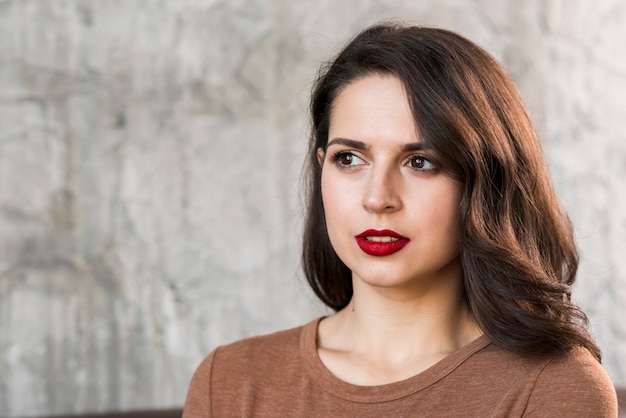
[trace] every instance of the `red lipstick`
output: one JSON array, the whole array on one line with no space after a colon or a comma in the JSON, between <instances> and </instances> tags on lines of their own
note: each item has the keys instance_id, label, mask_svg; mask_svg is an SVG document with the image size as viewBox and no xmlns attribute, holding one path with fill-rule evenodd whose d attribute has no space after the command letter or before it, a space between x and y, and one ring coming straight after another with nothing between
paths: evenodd
<instances>
[{"instance_id":1,"label":"red lipstick","mask_svg":"<svg viewBox=\"0 0 626 418\"><path fill-rule=\"evenodd\" d=\"M373 256L385 256L390 255L399 251L407 245L411 240L391 230L380 230L368 229L355 237L357 243L361 250L367 254Z\"/></svg>"}]
</instances>

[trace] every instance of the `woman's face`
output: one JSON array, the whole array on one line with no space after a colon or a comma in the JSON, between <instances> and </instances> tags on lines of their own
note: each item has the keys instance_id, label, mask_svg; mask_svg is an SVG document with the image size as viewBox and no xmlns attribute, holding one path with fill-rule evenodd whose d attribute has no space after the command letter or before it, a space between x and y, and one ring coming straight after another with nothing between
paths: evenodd
<instances>
[{"instance_id":1,"label":"woman's face","mask_svg":"<svg viewBox=\"0 0 626 418\"><path fill-rule=\"evenodd\" d=\"M329 237L333 247L340 258L352 271L353 279L375 287L425 289L446 282L460 282L461 274L458 245L460 200L462 195L462 184L452 179L438 166L437 157L432 149L424 149L418 136L409 104L401 81L393 76L372 75L354 81L343 89L333 103L327 150L317 150L322 169L322 195Z\"/></svg>"}]
</instances>

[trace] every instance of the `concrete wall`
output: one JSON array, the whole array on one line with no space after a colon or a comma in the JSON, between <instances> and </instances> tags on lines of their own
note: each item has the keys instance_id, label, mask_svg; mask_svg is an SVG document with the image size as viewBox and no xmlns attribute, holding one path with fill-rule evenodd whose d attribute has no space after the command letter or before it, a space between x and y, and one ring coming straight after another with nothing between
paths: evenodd
<instances>
[{"instance_id":1,"label":"concrete wall","mask_svg":"<svg viewBox=\"0 0 626 418\"><path fill-rule=\"evenodd\" d=\"M394 17L456 30L484 46L501 60L516 79L543 136L556 184L573 217L583 257L575 296L587 310L605 354L605 366L616 383L626 385L626 215L626 53L626 2L619 0L354 0L231 0L99 0L0 0L0 414L7 416L178 406L183 402L189 379L198 362L216 345L246 336L298 325L324 312L306 287L298 264L301 217L298 182L307 133L306 106L310 84L319 64L358 29L381 18Z\"/></svg>"}]
</instances>

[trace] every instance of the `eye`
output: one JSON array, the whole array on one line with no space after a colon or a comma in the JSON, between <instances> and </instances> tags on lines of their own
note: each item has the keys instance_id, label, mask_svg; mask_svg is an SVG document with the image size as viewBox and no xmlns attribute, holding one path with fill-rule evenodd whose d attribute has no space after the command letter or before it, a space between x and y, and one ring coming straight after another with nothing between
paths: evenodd
<instances>
[{"instance_id":1,"label":"eye","mask_svg":"<svg viewBox=\"0 0 626 418\"><path fill-rule=\"evenodd\" d=\"M435 168L435 165L425 157L418 155L414 155L409 158L407 162L407 166L415 170L422 171L430 170Z\"/></svg>"},{"instance_id":2,"label":"eye","mask_svg":"<svg viewBox=\"0 0 626 418\"><path fill-rule=\"evenodd\" d=\"M363 163L363 160L351 152L349 151L340 151L332 156L333 162L340 166L345 167L353 166L358 165Z\"/></svg>"}]
</instances>

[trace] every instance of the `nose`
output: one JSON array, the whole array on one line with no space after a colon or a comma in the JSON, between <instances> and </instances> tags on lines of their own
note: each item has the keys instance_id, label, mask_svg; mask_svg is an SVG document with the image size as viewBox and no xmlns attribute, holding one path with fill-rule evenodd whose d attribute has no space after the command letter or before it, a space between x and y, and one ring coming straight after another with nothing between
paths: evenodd
<instances>
[{"instance_id":1,"label":"nose","mask_svg":"<svg viewBox=\"0 0 626 418\"><path fill-rule=\"evenodd\" d=\"M402 200L399 192L401 179L400 174L395 172L392 167L376 166L371 169L366 178L366 183L363 198L363 206L369 213L384 213L398 211L402 206Z\"/></svg>"}]
</instances>

